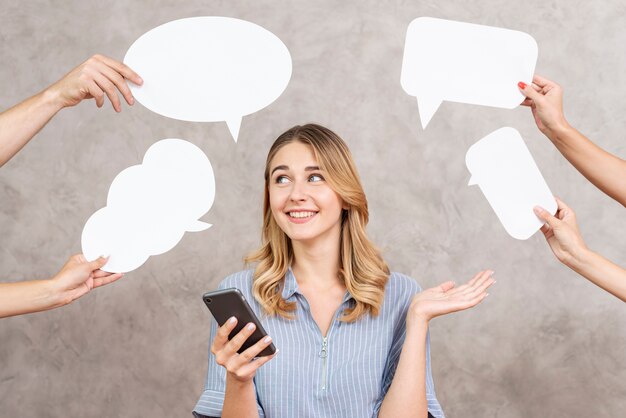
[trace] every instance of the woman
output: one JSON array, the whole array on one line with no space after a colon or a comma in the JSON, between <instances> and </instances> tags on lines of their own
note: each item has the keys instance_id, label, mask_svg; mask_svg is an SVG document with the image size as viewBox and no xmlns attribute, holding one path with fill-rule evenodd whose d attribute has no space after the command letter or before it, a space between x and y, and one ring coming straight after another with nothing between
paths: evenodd
<instances>
[{"instance_id":1,"label":"woman","mask_svg":"<svg viewBox=\"0 0 626 418\"><path fill-rule=\"evenodd\" d=\"M219 328L212 322L208 375L204 391L194 410L195 416L250 417L408 417L444 416L436 398L430 370L428 331L429 320L437 316L475 306L487 295L486 290L494 281L491 270L479 273L467 284L456 288L452 281L421 292L416 282L404 275L392 273L365 233L368 216L367 201L349 150L341 138L323 126L310 124L294 127L278 137L269 151L265 172L263 246L247 258L247 262L257 262L256 269L235 274L225 279L218 288L235 287L241 289L270 336L240 354L236 352L253 331L251 323L231 340L226 339L238 320L233 317ZM272 356L255 358L272 340L280 352Z\"/></svg>"},{"instance_id":2,"label":"woman","mask_svg":"<svg viewBox=\"0 0 626 418\"><path fill-rule=\"evenodd\" d=\"M559 84L535 74L531 86L519 81L518 86L527 98L522 104L531 108L536 125L551 141L563 155L582 174L597 187L613 199L626 206L626 161L602 149L570 125L565 118L562 105L563 91ZM542 207L535 208L536 215L545 222L542 231L551 249L558 260L596 285L626 302L626 270L588 248L579 231L574 211L563 202L557 198L558 209L554 217Z\"/></svg>"}]
</instances>

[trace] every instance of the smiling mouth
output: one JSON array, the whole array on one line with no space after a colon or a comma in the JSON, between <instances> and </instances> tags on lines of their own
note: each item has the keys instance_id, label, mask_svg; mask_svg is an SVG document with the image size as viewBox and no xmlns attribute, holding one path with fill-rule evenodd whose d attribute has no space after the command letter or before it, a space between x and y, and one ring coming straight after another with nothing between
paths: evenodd
<instances>
[{"instance_id":1,"label":"smiling mouth","mask_svg":"<svg viewBox=\"0 0 626 418\"><path fill-rule=\"evenodd\" d=\"M309 218L317 214L317 212L307 211L299 211L297 212L288 212L288 216L295 219L304 219Z\"/></svg>"}]
</instances>

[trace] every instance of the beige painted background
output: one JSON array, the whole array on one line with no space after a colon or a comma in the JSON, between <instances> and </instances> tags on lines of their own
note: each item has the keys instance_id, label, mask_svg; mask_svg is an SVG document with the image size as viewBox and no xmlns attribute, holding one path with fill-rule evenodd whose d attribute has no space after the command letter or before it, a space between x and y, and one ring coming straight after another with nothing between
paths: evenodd
<instances>
[{"instance_id":1,"label":"beige painted background","mask_svg":"<svg viewBox=\"0 0 626 418\"><path fill-rule=\"evenodd\" d=\"M231 16L255 22L282 38L293 58L293 76L284 94L268 108L244 118L238 143L233 143L225 123L189 123L164 118L138 105L117 114L109 107L98 110L92 101L62 112L15 158L0 171L0 279L6 281L48 277L57 272L68 256L80 251L80 232L89 215L105 204L109 184L120 170L140 162L150 144L167 137L184 138L201 147L212 161L217 181L216 203L203 220L215 225L206 232L188 233L173 251L154 258L119 282L99 290L60 310L0 320L0 417L188 417L202 389L206 367L210 315L199 297L228 274L242 268L242 256L259 243L263 164L268 147L279 133L295 124L313 121L327 125L345 138L353 150L371 206L370 233L394 269L411 275L426 287L451 278L462 282L482 268L493 268L499 280L485 304L472 311L435 320L431 327L433 371L439 399L449 417L621 417L626 409L626 306L558 263L539 234L524 242L509 238L478 188L467 186L469 175L463 160L468 146L499 127L510 126L519 129L553 191L576 209L587 245L626 267L626 210L586 182L536 129L527 108L506 110L444 102L425 132L421 129L415 99L405 94L399 83L405 32L410 21L419 16L431 16L515 29L530 33L540 45L537 72L561 82L565 90L565 113L572 124L610 151L625 157L624 132L626 125L626 3L620 0L600 1L336 1L31 1L3 1L0 10L0 109L5 109L42 89L96 52L121 59L132 42L149 29L171 20L198 15Z\"/></svg>"}]
</instances>

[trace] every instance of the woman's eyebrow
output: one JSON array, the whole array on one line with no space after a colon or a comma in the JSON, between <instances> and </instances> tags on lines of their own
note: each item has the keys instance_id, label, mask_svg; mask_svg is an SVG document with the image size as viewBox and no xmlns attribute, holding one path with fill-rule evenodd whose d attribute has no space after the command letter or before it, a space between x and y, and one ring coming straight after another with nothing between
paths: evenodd
<instances>
[{"instance_id":1,"label":"woman's eyebrow","mask_svg":"<svg viewBox=\"0 0 626 418\"><path fill-rule=\"evenodd\" d=\"M270 176L273 175L274 172L278 170L289 170L289 167L286 165L281 165L277 166L271 171ZM304 169L306 171L318 171L320 170L319 166L309 166Z\"/></svg>"},{"instance_id":2,"label":"woman's eyebrow","mask_svg":"<svg viewBox=\"0 0 626 418\"><path fill-rule=\"evenodd\" d=\"M271 171L270 176L273 175L274 172L278 170L287 170L289 169L288 166L284 165L280 165L278 166L277 166Z\"/></svg>"}]
</instances>

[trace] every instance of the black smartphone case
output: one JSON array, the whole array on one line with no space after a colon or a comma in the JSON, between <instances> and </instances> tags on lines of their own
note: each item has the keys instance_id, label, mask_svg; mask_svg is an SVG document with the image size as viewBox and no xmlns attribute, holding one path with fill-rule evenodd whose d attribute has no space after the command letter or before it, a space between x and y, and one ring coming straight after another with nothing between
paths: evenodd
<instances>
[{"instance_id":1,"label":"black smartphone case","mask_svg":"<svg viewBox=\"0 0 626 418\"><path fill-rule=\"evenodd\" d=\"M203 295L203 299L206 305L216 320L220 327L232 316L236 317L238 322L229 335L229 340L241 331L250 321L256 325L255 331L244 343L238 352L240 354L247 349L262 339L267 335L259 320L250 307L242 293L237 288L230 288L221 290L209 292ZM259 356L266 356L274 354L276 349L273 343L272 343L257 355Z\"/></svg>"}]
</instances>

